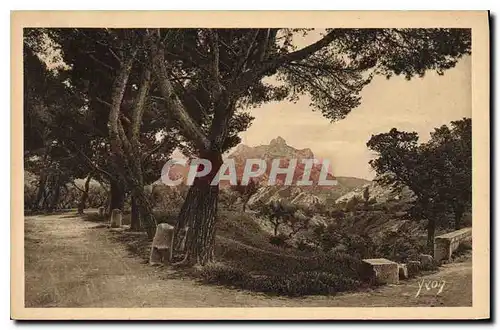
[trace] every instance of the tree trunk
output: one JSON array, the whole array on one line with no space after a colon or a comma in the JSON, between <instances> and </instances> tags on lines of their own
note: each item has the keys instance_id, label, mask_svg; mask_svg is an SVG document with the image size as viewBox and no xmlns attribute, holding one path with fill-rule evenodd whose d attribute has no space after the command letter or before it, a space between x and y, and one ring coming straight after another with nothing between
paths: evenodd
<instances>
[{"instance_id":1,"label":"tree trunk","mask_svg":"<svg viewBox=\"0 0 500 330\"><path fill-rule=\"evenodd\" d=\"M44 210L49 210L50 204L49 204L52 192L47 186L43 191L41 205L41 209Z\"/></svg>"},{"instance_id":2,"label":"tree trunk","mask_svg":"<svg viewBox=\"0 0 500 330\"><path fill-rule=\"evenodd\" d=\"M433 255L434 247L435 227L435 221L433 218L428 220L427 231L427 246L430 254Z\"/></svg>"},{"instance_id":3,"label":"tree trunk","mask_svg":"<svg viewBox=\"0 0 500 330\"><path fill-rule=\"evenodd\" d=\"M37 194L36 198L31 207L33 210L37 210L40 208L40 204L44 195L46 185L47 177L47 176L43 170L42 171L40 175L38 187Z\"/></svg>"},{"instance_id":4,"label":"tree trunk","mask_svg":"<svg viewBox=\"0 0 500 330\"><path fill-rule=\"evenodd\" d=\"M200 178L196 178L193 184L190 188L179 215L175 230L174 240L174 245L177 249L181 243L175 238L179 237L179 233L182 228L189 227L190 229L187 234L185 255L183 263L188 266L198 264L203 265L213 261L218 201L219 189L219 185L209 185L222 165L222 156L220 152L209 152L203 154L201 158L210 160L212 164L212 169L210 173L205 176Z\"/></svg>"},{"instance_id":5,"label":"tree trunk","mask_svg":"<svg viewBox=\"0 0 500 330\"><path fill-rule=\"evenodd\" d=\"M208 185L202 180L196 180L190 189L187 197L179 216L176 228L176 234L182 228L189 226L190 229L187 234L185 257L184 261L186 265L191 265L198 264L203 265L213 261L217 211L219 185L213 186ZM177 241L175 243L177 247L181 243Z\"/></svg>"},{"instance_id":6,"label":"tree trunk","mask_svg":"<svg viewBox=\"0 0 500 330\"><path fill-rule=\"evenodd\" d=\"M133 231L140 231L141 229L141 221L139 209L136 198L133 196L131 196L131 225L130 229Z\"/></svg>"},{"instance_id":7,"label":"tree trunk","mask_svg":"<svg viewBox=\"0 0 500 330\"><path fill-rule=\"evenodd\" d=\"M124 208L125 194L124 184L121 181L117 180L111 180L110 183L110 212L114 209L119 209L123 211Z\"/></svg>"},{"instance_id":8,"label":"tree trunk","mask_svg":"<svg viewBox=\"0 0 500 330\"><path fill-rule=\"evenodd\" d=\"M457 230L461 228L461 221L464 213L464 209L461 207L455 207L454 212L454 221L455 229Z\"/></svg>"},{"instance_id":9,"label":"tree trunk","mask_svg":"<svg viewBox=\"0 0 500 330\"><path fill-rule=\"evenodd\" d=\"M154 237L156 230L156 220L154 216L151 204L142 187L139 189L138 187L134 187L133 193L136 201L141 218L143 226L146 231L148 238L151 239Z\"/></svg>"},{"instance_id":10,"label":"tree trunk","mask_svg":"<svg viewBox=\"0 0 500 330\"><path fill-rule=\"evenodd\" d=\"M60 190L59 179L60 178L56 179L55 190L53 197L53 198L49 207L49 211L51 212L57 209L60 197Z\"/></svg>"},{"instance_id":11,"label":"tree trunk","mask_svg":"<svg viewBox=\"0 0 500 330\"><path fill-rule=\"evenodd\" d=\"M78 207L78 214L83 214L86 206L86 202L88 198L88 194L90 185L90 182L92 178L92 176L93 175L89 174L85 182L84 188Z\"/></svg>"}]
</instances>

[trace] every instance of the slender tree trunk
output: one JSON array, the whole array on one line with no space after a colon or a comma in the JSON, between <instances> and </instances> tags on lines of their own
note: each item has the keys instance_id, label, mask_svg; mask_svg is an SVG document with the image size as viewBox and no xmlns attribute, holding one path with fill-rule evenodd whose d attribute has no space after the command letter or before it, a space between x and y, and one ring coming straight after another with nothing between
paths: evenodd
<instances>
[{"instance_id":1,"label":"slender tree trunk","mask_svg":"<svg viewBox=\"0 0 500 330\"><path fill-rule=\"evenodd\" d=\"M156 223L150 203L144 191L140 154L139 136L140 130L140 125L145 101L149 91L149 87L151 83L151 75L149 69L144 70L143 80L133 113L132 124L132 132L129 131L130 141L120 121L121 109L121 105L129 77L137 50L136 48L123 63L113 83L110 112L108 121L109 127L110 143L113 157L115 161L118 174L129 186L143 220L145 228L150 239L154 236L156 228Z\"/></svg>"},{"instance_id":2,"label":"slender tree trunk","mask_svg":"<svg viewBox=\"0 0 500 330\"><path fill-rule=\"evenodd\" d=\"M106 208L105 212L106 216L109 216L111 214L112 208L112 199L113 201L112 194L112 189L110 188L106 202Z\"/></svg>"},{"instance_id":3,"label":"slender tree trunk","mask_svg":"<svg viewBox=\"0 0 500 330\"><path fill-rule=\"evenodd\" d=\"M133 189L132 193L136 202L138 210L140 214L142 222L142 225L146 231L148 238L151 239L154 237L156 230L156 220L154 216L151 204L142 186L141 187L135 186Z\"/></svg>"},{"instance_id":4,"label":"slender tree trunk","mask_svg":"<svg viewBox=\"0 0 500 330\"><path fill-rule=\"evenodd\" d=\"M428 249L430 254L433 255L434 247L435 227L435 222L434 218L428 220L427 231L427 243Z\"/></svg>"},{"instance_id":5,"label":"slender tree trunk","mask_svg":"<svg viewBox=\"0 0 500 330\"><path fill-rule=\"evenodd\" d=\"M119 180L111 180L110 185L110 212L114 209L119 209L123 211L124 210L125 192L124 184Z\"/></svg>"},{"instance_id":6,"label":"slender tree trunk","mask_svg":"<svg viewBox=\"0 0 500 330\"><path fill-rule=\"evenodd\" d=\"M50 203L49 205L51 194L51 190L47 187L45 187L43 193L41 204L41 209L44 210L49 210L49 209Z\"/></svg>"},{"instance_id":7,"label":"slender tree trunk","mask_svg":"<svg viewBox=\"0 0 500 330\"><path fill-rule=\"evenodd\" d=\"M86 207L86 202L88 198L89 189L90 185L90 182L92 178L92 174L89 174L87 177L86 182L85 180L84 188L78 207L78 214L83 214Z\"/></svg>"},{"instance_id":8,"label":"slender tree trunk","mask_svg":"<svg viewBox=\"0 0 500 330\"><path fill-rule=\"evenodd\" d=\"M40 175L36 198L31 207L33 210L37 210L40 208L40 204L44 195L45 190L46 186L47 176L44 171L43 169Z\"/></svg>"},{"instance_id":9,"label":"slender tree trunk","mask_svg":"<svg viewBox=\"0 0 500 330\"><path fill-rule=\"evenodd\" d=\"M57 209L60 198L60 191L59 178L56 179L56 180L54 192L52 201L51 202L49 207L49 211L53 211Z\"/></svg>"},{"instance_id":10,"label":"slender tree trunk","mask_svg":"<svg viewBox=\"0 0 500 330\"><path fill-rule=\"evenodd\" d=\"M139 208L137 204L136 198L133 196L131 196L131 225L130 229L134 231L140 231L141 229L141 221Z\"/></svg>"},{"instance_id":11,"label":"slender tree trunk","mask_svg":"<svg viewBox=\"0 0 500 330\"><path fill-rule=\"evenodd\" d=\"M454 222L455 228L456 230L460 229L462 224L461 221L464 213L464 209L461 207L455 207L454 212Z\"/></svg>"}]
</instances>

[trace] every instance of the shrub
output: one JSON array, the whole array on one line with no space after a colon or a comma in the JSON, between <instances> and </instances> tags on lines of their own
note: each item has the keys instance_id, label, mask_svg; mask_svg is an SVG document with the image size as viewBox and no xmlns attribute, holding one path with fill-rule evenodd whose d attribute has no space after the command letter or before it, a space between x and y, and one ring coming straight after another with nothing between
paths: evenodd
<instances>
[{"instance_id":1,"label":"shrub","mask_svg":"<svg viewBox=\"0 0 500 330\"><path fill-rule=\"evenodd\" d=\"M352 212L356 210L358 205L360 204L361 200L359 197L355 195L349 200L347 202L345 206L346 211L348 212Z\"/></svg>"},{"instance_id":2,"label":"shrub","mask_svg":"<svg viewBox=\"0 0 500 330\"><path fill-rule=\"evenodd\" d=\"M435 262L434 258L432 263L424 264L421 265L420 268L421 271L434 271L438 269L438 265L436 261Z\"/></svg>"},{"instance_id":3,"label":"shrub","mask_svg":"<svg viewBox=\"0 0 500 330\"><path fill-rule=\"evenodd\" d=\"M411 278L416 276L421 270L420 264L418 263L411 263L411 262L407 264L408 276Z\"/></svg>"},{"instance_id":4,"label":"shrub","mask_svg":"<svg viewBox=\"0 0 500 330\"><path fill-rule=\"evenodd\" d=\"M360 282L356 280L325 272L310 271L289 275L279 275L253 278L249 286L254 291L290 296L321 295L321 294L328 295L343 291L353 290L359 286Z\"/></svg>"},{"instance_id":5,"label":"shrub","mask_svg":"<svg viewBox=\"0 0 500 330\"><path fill-rule=\"evenodd\" d=\"M95 185L91 185L89 188L89 193L87 201L87 207L92 208L97 208L101 206L106 206L106 202L108 198L108 194L107 193L101 186Z\"/></svg>"},{"instance_id":6,"label":"shrub","mask_svg":"<svg viewBox=\"0 0 500 330\"><path fill-rule=\"evenodd\" d=\"M358 258L368 258L373 256L374 248L374 244L371 238L366 235L353 234L348 232L334 224L331 224L327 226L317 226L313 232L315 243L320 246L323 251L326 252L338 250L347 250Z\"/></svg>"},{"instance_id":7,"label":"shrub","mask_svg":"<svg viewBox=\"0 0 500 330\"><path fill-rule=\"evenodd\" d=\"M322 294L327 295L356 289L360 284L359 280L327 272L315 271L308 271L291 274L287 274L252 276L242 270L229 266L221 264L211 264L202 268L199 274L204 283L222 285L270 294L290 296L320 295Z\"/></svg>"},{"instance_id":8,"label":"shrub","mask_svg":"<svg viewBox=\"0 0 500 330\"><path fill-rule=\"evenodd\" d=\"M229 210L233 210L238 199L238 193L234 191L225 189L222 189L219 194L219 203L227 209Z\"/></svg>"},{"instance_id":9,"label":"shrub","mask_svg":"<svg viewBox=\"0 0 500 330\"><path fill-rule=\"evenodd\" d=\"M261 259L265 255L260 255L259 263L262 269L247 269L244 264L233 263L229 266L222 264L211 264L202 268L198 274L203 282L277 295L295 296L327 294L357 289L361 284L361 261L346 253L330 253L328 254L318 254L308 258L303 257L299 258L289 256L282 260L279 255L266 255L268 259ZM268 268L275 268L271 272ZM252 274L258 271L258 275ZM253 256L259 257L259 254Z\"/></svg>"},{"instance_id":10,"label":"shrub","mask_svg":"<svg viewBox=\"0 0 500 330\"><path fill-rule=\"evenodd\" d=\"M385 233L380 240L380 244L376 248L376 254L382 257L399 262L405 262L409 259L418 259L417 256L421 253L425 252L426 246L416 238L410 235L406 232L402 230L390 231Z\"/></svg>"},{"instance_id":11,"label":"shrub","mask_svg":"<svg viewBox=\"0 0 500 330\"><path fill-rule=\"evenodd\" d=\"M312 252L316 250L316 247L310 243L303 239L301 239L297 241L296 246L299 251L305 251Z\"/></svg>"},{"instance_id":12,"label":"shrub","mask_svg":"<svg viewBox=\"0 0 500 330\"><path fill-rule=\"evenodd\" d=\"M345 214L342 210L338 209L329 209L331 210L327 210L326 213L328 217L333 218L339 220L345 219Z\"/></svg>"},{"instance_id":13,"label":"shrub","mask_svg":"<svg viewBox=\"0 0 500 330\"><path fill-rule=\"evenodd\" d=\"M246 272L240 269L229 266L222 264L210 264L203 267L200 272L200 276L205 283L223 285L241 287L245 287L247 282L248 284L252 277Z\"/></svg>"},{"instance_id":14,"label":"shrub","mask_svg":"<svg viewBox=\"0 0 500 330\"><path fill-rule=\"evenodd\" d=\"M161 185L156 185L152 190L151 195L152 205L157 209L161 211L173 211L178 212L180 209L180 207L183 203L186 193L182 187L183 186L179 186L173 187Z\"/></svg>"},{"instance_id":15,"label":"shrub","mask_svg":"<svg viewBox=\"0 0 500 330\"><path fill-rule=\"evenodd\" d=\"M344 236L341 240L341 244L345 246L346 248L351 254L355 255L359 258L367 258L374 257L374 251L375 245L373 241L369 236L365 235L350 234Z\"/></svg>"},{"instance_id":16,"label":"shrub","mask_svg":"<svg viewBox=\"0 0 500 330\"><path fill-rule=\"evenodd\" d=\"M274 235L269 238L269 243L275 246L282 247L284 247L288 246L287 239L288 241L288 237L286 235L280 234L274 236Z\"/></svg>"}]
</instances>

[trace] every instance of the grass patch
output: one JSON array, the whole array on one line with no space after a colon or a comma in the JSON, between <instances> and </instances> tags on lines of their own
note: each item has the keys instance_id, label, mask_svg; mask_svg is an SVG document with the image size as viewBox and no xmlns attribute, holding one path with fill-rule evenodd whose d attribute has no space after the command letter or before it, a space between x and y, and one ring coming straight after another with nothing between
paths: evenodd
<instances>
[{"instance_id":1,"label":"grass patch","mask_svg":"<svg viewBox=\"0 0 500 330\"><path fill-rule=\"evenodd\" d=\"M285 273L275 274L253 275L242 269L222 264L210 264L202 268L198 275L204 283L211 284L221 285L274 295L280 295L294 297L312 295L331 295L339 292L355 290L360 287L361 283L360 279L351 277L346 274L340 274L337 268L337 273L317 270L309 271L301 271L289 274Z\"/></svg>"}]
</instances>

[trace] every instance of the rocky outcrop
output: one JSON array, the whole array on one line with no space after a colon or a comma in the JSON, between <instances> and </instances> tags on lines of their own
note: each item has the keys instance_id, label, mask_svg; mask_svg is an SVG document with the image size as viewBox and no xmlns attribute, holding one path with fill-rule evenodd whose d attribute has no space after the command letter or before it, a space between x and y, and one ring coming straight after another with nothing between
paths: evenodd
<instances>
[{"instance_id":1,"label":"rocky outcrop","mask_svg":"<svg viewBox=\"0 0 500 330\"><path fill-rule=\"evenodd\" d=\"M323 204L326 202L319 197L308 192L302 190L301 187L291 186L263 186L251 197L247 205L249 208L253 208L259 205L268 204L274 201L287 201L298 206L307 207L319 204Z\"/></svg>"},{"instance_id":2,"label":"rocky outcrop","mask_svg":"<svg viewBox=\"0 0 500 330\"><path fill-rule=\"evenodd\" d=\"M283 138L279 136L271 141L268 145L262 145L254 147L250 147L243 144L238 145L228 158L234 159L238 178L242 177L247 159L263 159L266 163L266 172L256 179L264 185L268 180L273 159L280 159L280 167L287 167L291 159L297 159L297 164L292 181L292 185L303 179L305 169L306 165L301 161L305 159L314 159L314 154L311 149L297 149L289 146ZM321 163L313 165L309 179L313 182L312 186L317 187L322 167ZM280 185L285 181L286 175L282 174L277 174L277 184ZM330 172L327 176L328 181L336 179ZM311 190L312 187L303 186L303 190ZM333 187L327 187L329 190Z\"/></svg>"},{"instance_id":3,"label":"rocky outcrop","mask_svg":"<svg viewBox=\"0 0 500 330\"><path fill-rule=\"evenodd\" d=\"M395 189L390 186L386 186L379 183L375 179L373 182L363 185L355 189L336 199L335 203L347 203L351 200L355 198L360 200L364 200L364 196L363 196L365 189L368 189L369 199L376 203L386 203L392 201L409 202L413 201L414 197L413 193L409 189L405 187L399 190Z\"/></svg>"}]
</instances>

